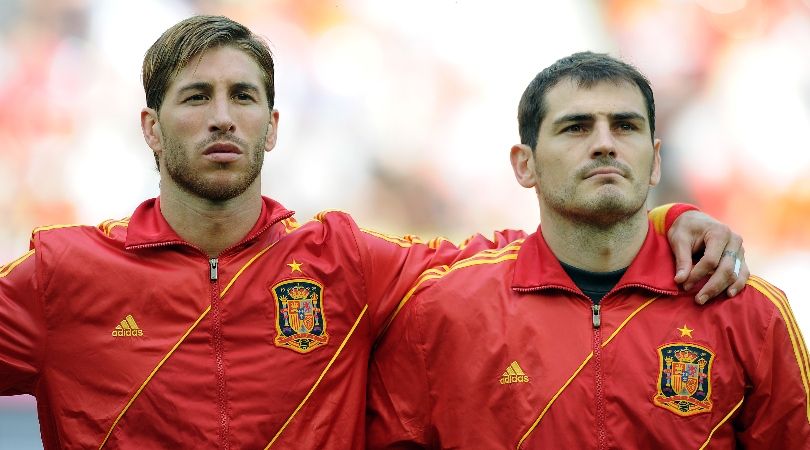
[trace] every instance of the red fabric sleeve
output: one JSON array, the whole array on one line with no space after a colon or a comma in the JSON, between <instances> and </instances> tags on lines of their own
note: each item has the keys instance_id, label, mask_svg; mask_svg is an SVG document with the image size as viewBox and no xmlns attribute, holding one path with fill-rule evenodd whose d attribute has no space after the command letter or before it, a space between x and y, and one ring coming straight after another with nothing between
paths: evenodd
<instances>
[{"instance_id":1,"label":"red fabric sleeve","mask_svg":"<svg viewBox=\"0 0 810 450\"><path fill-rule=\"evenodd\" d=\"M430 387L427 374L424 343L422 337L418 297L413 297L406 305L381 340L373 356L369 372L367 404L367 449L417 449L428 448L430 442L428 426L430 422Z\"/></svg>"},{"instance_id":2,"label":"red fabric sleeve","mask_svg":"<svg viewBox=\"0 0 810 450\"><path fill-rule=\"evenodd\" d=\"M34 386L39 375L42 362L46 331L43 309L36 288L36 255L33 250L6 266L0 267L0 395L33 394Z\"/></svg>"},{"instance_id":3,"label":"red fabric sleeve","mask_svg":"<svg viewBox=\"0 0 810 450\"><path fill-rule=\"evenodd\" d=\"M363 264L369 309L371 314L372 328L375 337L380 334L400 302L414 285L424 270L449 264L474 255L482 250L500 248L514 241L525 237L526 233L522 231L510 230L495 232L491 240L479 234L466 240L464 244L457 245L445 239L435 239L426 243L411 237L394 237L362 229L358 234L358 243Z\"/></svg>"},{"instance_id":4,"label":"red fabric sleeve","mask_svg":"<svg viewBox=\"0 0 810 450\"><path fill-rule=\"evenodd\" d=\"M676 219L685 212L693 210L700 211L697 207L693 205L680 203L675 203L657 206L648 212L648 217L652 223L657 234L664 236L666 236Z\"/></svg>"},{"instance_id":5,"label":"red fabric sleeve","mask_svg":"<svg viewBox=\"0 0 810 450\"><path fill-rule=\"evenodd\" d=\"M674 222L679 216L685 212L695 210L699 211L699 208L693 205L684 203L675 203L670 206L666 212L664 230L664 234L666 234L672 226Z\"/></svg>"},{"instance_id":6,"label":"red fabric sleeve","mask_svg":"<svg viewBox=\"0 0 810 450\"><path fill-rule=\"evenodd\" d=\"M771 321L762 338L763 343L756 369L751 376L750 387L740 413L734 423L739 443L746 449L776 449L789 450L810 449L810 372L807 350L783 293L768 285L766 295L776 307Z\"/></svg>"}]
</instances>

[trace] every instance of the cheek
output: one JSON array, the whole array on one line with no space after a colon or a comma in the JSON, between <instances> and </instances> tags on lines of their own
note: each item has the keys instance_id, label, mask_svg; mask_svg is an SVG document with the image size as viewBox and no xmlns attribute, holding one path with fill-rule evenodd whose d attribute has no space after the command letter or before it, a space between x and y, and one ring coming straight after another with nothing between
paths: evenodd
<instances>
[{"instance_id":1,"label":"cheek","mask_svg":"<svg viewBox=\"0 0 810 450\"><path fill-rule=\"evenodd\" d=\"M177 118L174 122L174 126L175 132L179 135L187 136L193 134L195 131L200 129L202 122L199 118L192 115L185 115Z\"/></svg>"},{"instance_id":2,"label":"cheek","mask_svg":"<svg viewBox=\"0 0 810 450\"><path fill-rule=\"evenodd\" d=\"M178 136L189 136L206 129L206 125L205 114L198 108L191 110L186 110L174 111L162 126L164 127L164 132L170 132L174 135Z\"/></svg>"}]
</instances>

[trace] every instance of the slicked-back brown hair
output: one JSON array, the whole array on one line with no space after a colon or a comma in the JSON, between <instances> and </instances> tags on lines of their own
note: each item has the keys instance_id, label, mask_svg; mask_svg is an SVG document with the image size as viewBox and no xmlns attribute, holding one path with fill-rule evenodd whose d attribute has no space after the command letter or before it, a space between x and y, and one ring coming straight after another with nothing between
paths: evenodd
<instances>
[{"instance_id":1,"label":"slicked-back brown hair","mask_svg":"<svg viewBox=\"0 0 810 450\"><path fill-rule=\"evenodd\" d=\"M652 89L647 78L631 65L606 54L589 52L579 52L559 60L536 75L524 91L518 109L519 132L521 143L535 150L541 123L547 112L545 97L546 93L563 79L572 79L580 88L590 88L599 83L604 81L615 83L627 82L636 85L640 90L644 98L652 141L655 129L655 105Z\"/></svg>"},{"instance_id":2,"label":"slicked-back brown hair","mask_svg":"<svg viewBox=\"0 0 810 450\"><path fill-rule=\"evenodd\" d=\"M169 86L176 76L194 57L211 48L222 46L231 46L244 52L255 60L262 70L262 76L266 89L268 106L272 111L274 103L274 64L271 52L265 40L243 25L223 16L198 15L188 18L176 24L164 32L153 44L145 54L142 69L142 77L147 106L159 112Z\"/></svg>"}]
</instances>

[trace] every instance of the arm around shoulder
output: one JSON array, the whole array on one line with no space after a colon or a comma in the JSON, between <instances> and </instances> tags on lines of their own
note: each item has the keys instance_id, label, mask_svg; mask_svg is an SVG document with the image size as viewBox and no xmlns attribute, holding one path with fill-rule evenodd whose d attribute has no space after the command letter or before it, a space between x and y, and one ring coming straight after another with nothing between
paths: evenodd
<instances>
[{"instance_id":1,"label":"arm around shoulder","mask_svg":"<svg viewBox=\"0 0 810 450\"><path fill-rule=\"evenodd\" d=\"M33 394L34 386L39 375L43 357L46 330L43 307L37 292L36 267L37 254L33 249L23 256L0 268L0 395Z\"/></svg>"}]
</instances>

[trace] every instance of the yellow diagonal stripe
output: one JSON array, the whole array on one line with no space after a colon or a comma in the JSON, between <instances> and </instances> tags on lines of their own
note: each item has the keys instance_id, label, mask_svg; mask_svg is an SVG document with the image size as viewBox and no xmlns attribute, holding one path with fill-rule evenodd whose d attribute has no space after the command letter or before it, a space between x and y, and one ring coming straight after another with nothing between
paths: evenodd
<instances>
[{"instance_id":1,"label":"yellow diagonal stripe","mask_svg":"<svg viewBox=\"0 0 810 450\"><path fill-rule=\"evenodd\" d=\"M159 362L147 378L137 390L124 407L116 418L99 446L99 450L103 448L117 425L136 399L148 384L161 367L185 340L187 337L207 315L211 309L210 304L198 318L186 331L163 358Z\"/></svg>"},{"instance_id":2,"label":"yellow diagonal stripe","mask_svg":"<svg viewBox=\"0 0 810 450\"><path fill-rule=\"evenodd\" d=\"M342 351L346 344L350 339L359 323L360 323L368 308L368 305L366 304L339 347L314 384L304 398L285 422L265 448L265 450L269 449L278 439L284 431L303 407L317 388L322 380Z\"/></svg>"},{"instance_id":3,"label":"yellow diagonal stripe","mask_svg":"<svg viewBox=\"0 0 810 450\"><path fill-rule=\"evenodd\" d=\"M744 402L745 398L743 397L731 410L711 431L708 436L707 439L698 450L702 450L706 448L714 434L722 425L728 421L737 410Z\"/></svg>"},{"instance_id":4,"label":"yellow diagonal stripe","mask_svg":"<svg viewBox=\"0 0 810 450\"><path fill-rule=\"evenodd\" d=\"M211 309L210 304L179 339L169 351L158 363L146 379L133 395L116 418L99 446L99 450L103 448L117 425L140 394L150 382L158 371L180 346L188 336L209 313ZM247 268L255 262L258 258L266 253L275 243L275 242L262 250L252 258L238 271L220 294L221 300L230 288Z\"/></svg>"},{"instance_id":5,"label":"yellow diagonal stripe","mask_svg":"<svg viewBox=\"0 0 810 450\"><path fill-rule=\"evenodd\" d=\"M593 357L593 350L586 357L580 365L553 396L542 410L539 416L532 424L527 431L521 438L516 449L520 449L523 443L536 428L544 416L557 399L564 391ZM602 348L606 347L612 340L627 324L634 317L642 310L654 301L661 296L655 296L644 303L631 313L601 345Z\"/></svg>"},{"instance_id":6,"label":"yellow diagonal stripe","mask_svg":"<svg viewBox=\"0 0 810 450\"><path fill-rule=\"evenodd\" d=\"M132 329L139 329L139 328L134 319L132 315L127 315L125 319L127 323L131 326Z\"/></svg>"}]
</instances>

